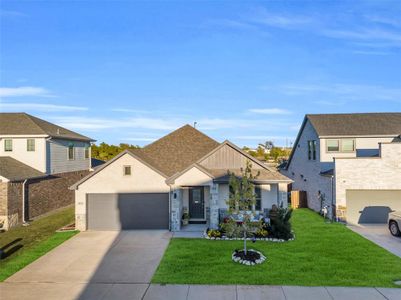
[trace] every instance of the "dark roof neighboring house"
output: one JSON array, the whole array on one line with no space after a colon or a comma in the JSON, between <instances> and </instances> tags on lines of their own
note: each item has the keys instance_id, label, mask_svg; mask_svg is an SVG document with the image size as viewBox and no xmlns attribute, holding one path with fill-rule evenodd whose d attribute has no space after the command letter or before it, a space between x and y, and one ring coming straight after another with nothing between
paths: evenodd
<instances>
[{"instance_id":1,"label":"dark roof neighboring house","mask_svg":"<svg viewBox=\"0 0 401 300\"><path fill-rule=\"evenodd\" d=\"M26 113L0 113L0 135L47 135L54 138L66 139L84 141L95 141L95 140L62 127L57 125L38 118L33 116Z\"/></svg>"},{"instance_id":2,"label":"dark roof neighboring house","mask_svg":"<svg viewBox=\"0 0 401 300\"><path fill-rule=\"evenodd\" d=\"M47 175L21 162L13 158L6 156L0 156L0 176L4 177L11 181L19 181L27 179L39 178L46 177Z\"/></svg>"},{"instance_id":3,"label":"dark roof neighboring house","mask_svg":"<svg viewBox=\"0 0 401 300\"><path fill-rule=\"evenodd\" d=\"M396 136L401 134L401 113L357 113L353 114L308 114L306 116L310 121L320 137L327 136L356 136L373 135L371 136L380 135L392 135Z\"/></svg>"},{"instance_id":4,"label":"dark roof neighboring house","mask_svg":"<svg viewBox=\"0 0 401 300\"><path fill-rule=\"evenodd\" d=\"M94 170L95 169L100 166L104 164L106 162L104 161L99 159L93 158L91 158L91 166Z\"/></svg>"},{"instance_id":5,"label":"dark roof neighboring house","mask_svg":"<svg viewBox=\"0 0 401 300\"><path fill-rule=\"evenodd\" d=\"M287 164L283 168L288 169L304 128L308 119L316 131L319 137L341 137L350 136L354 137L359 136L401 136L401 112L395 112L393 113L359 113L337 114L306 114L296 139Z\"/></svg>"},{"instance_id":6,"label":"dark roof neighboring house","mask_svg":"<svg viewBox=\"0 0 401 300\"><path fill-rule=\"evenodd\" d=\"M151 164L168 176L171 176L178 172L183 170L190 165L194 163L220 145L219 143L196 129L189 125L185 125L169 134L141 149L145 156L149 159Z\"/></svg>"}]
</instances>

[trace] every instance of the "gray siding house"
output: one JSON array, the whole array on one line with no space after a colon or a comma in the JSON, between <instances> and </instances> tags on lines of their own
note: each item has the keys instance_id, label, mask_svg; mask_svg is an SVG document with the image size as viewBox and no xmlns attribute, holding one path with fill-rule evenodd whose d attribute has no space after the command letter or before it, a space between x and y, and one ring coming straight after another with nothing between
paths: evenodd
<instances>
[{"instance_id":1,"label":"gray siding house","mask_svg":"<svg viewBox=\"0 0 401 300\"><path fill-rule=\"evenodd\" d=\"M288 162L280 172L293 180L292 190L306 191L308 206L319 212L324 206L328 206L330 212L352 224L363 223L381 223L386 222L389 210L401 210L401 144L399 139L401 132L401 113L361 113L357 114L328 114L306 115L296 140Z\"/></svg>"},{"instance_id":2,"label":"gray siding house","mask_svg":"<svg viewBox=\"0 0 401 300\"><path fill-rule=\"evenodd\" d=\"M88 173L91 167L90 145L94 140L80 134L25 113L0 113L0 227L7 229L19 223L57 208L68 205L73 203L73 194L68 190L68 186Z\"/></svg>"}]
</instances>

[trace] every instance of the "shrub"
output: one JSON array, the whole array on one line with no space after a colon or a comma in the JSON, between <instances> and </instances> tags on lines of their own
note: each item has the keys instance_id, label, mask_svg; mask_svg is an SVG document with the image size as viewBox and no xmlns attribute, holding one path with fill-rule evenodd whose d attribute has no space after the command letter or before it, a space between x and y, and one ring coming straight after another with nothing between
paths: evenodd
<instances>
[{"instance_id":1,"label":"shrub","mask_svg":"<svg viewBox=\"0 0 401 300\"><path fill-rule=\"evenodd\" d=\"M272 235L276 238L288 240L288 239L292 238L291 226L290 219L291 218L293 209L291 208L278 208L277 210L277 214L274 219L273 217L271 220L271 231Z\"/></svg>"},{"instance_id":2,"label":"shrub","mask_svg":"<svg viewBox=\"0 0 401 300\"><path fill-rule=\"evenodd\" d=\"M208 234L209 238L210 237L220 238L222 235L222 234L220 230L210 229L207 234Z\"/></svg>"},{"instance_id":3,"label":"shrub","mask_svg":"<svg viewBox=\"0 0 401 300\"><path fill-rule=\"evenodd\" d=\"M255 232L255 236L258 237L264 238L268 236L268 231L265 229L261 228L259 229Z\"/></svg>"},{"instance_id":4,"label":"shrub","mask_svg":"<svg viewBox=\"0 0 401 300\"><path fill-rule=\"evenodd\" d=\"M242 227L239 225L238 225L236 221L230 218L228 220L224 220L226 221L219 226L221 226L221 230L224 232L226 237L231 238L235 238L243 236Z\"/></svg>"}]
</instances>

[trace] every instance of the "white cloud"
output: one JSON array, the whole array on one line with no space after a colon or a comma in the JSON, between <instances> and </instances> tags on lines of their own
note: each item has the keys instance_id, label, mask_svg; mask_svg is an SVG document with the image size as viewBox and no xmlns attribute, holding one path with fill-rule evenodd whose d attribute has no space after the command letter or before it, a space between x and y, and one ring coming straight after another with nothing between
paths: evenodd
<instances>
[{"instance_id":1,"label":"white cloud","mask_svg":"<svg viewBox=\"0 0 401 300\"><path fill-rule=\"evenodd\" d=\"M116 112L133 113L149 113L152 111L140 110L136 109L122 108L113 108L112 111Z\"/></svg>"},{"instance_id":2,"label":"white cloud","mask_svg":"<svg viewBox=\"0 0 401 300\"><path fill-rule=\"evenodd\" d=\"M44 88L40 87L23 86L21 87L0 87L0 97L14 97L33 96L50 97L54 96L50 93L50 91Z\"/></svg>"},{"instance_id":3,"label":"white cloud","mask_svg":"<svg viewBox=\"0 0 401 300\"><path fill-rule=\"evenodd\" d=\"M70 106L50 104L36 103L7 103L1 102L0 105L0 110L4 110L21 111L25 112L26 111L31 111L54 112L66 112L81 111L85 111L89 109L87 107L75 106Z\"/></svg>"},{"instance_id":4,"label":"white cloud","mask_svg":"<svg viewBox=\"0 0 401 300\"><path fill-rule=\"evenodd\" d=\"M289 111L289 110L277 108L256 108L252 109L247 110L252 113L262 114L273 115L287 115L293 113Z\"/></svg>"},{"instance_id":5,"label":"white cloud","mask_svg":"<svg viewBox=\"0 0 401 300\"><path fill-rule=\"evenodd\" d=\"M270 140L290 140L294 137L282 136L278 136L260 135L247 135L245 136L237 136L233 137L236 139L243 140L259 140L263 141Z\"/></svg>"},{"instance_id":6,"label":"white cloud","mask_svg":"<svg viewBox=\"0 0 401 300\"><path fill-rule=\"evenodd\" d=\"M272 13L268 12L265 8L260 8L254 12L252 16L248 18L249 22L256 23L272 27L275 27L285 29L300 29L300 26L310 24L314 22L313 18L307 16L295 15L282 14Z\"/></svg>"},{"instance_id":7,"label":"white cloud","mask_svg":"<svg viewBox=\"0 0 401 300\"><path fill-rule=\"evenodd\" d=\"M372 101L379 100L397 102L401 102L401 88L395 88L376 85L353 84L335 83L331 84L323 83L318 83L314 84L287 84L276 87L273 88L280 91L284 94L293 96L300 95L307 95L312 94L316 96L327 98L329 96L335 96L337 101L342 100L361 100ZM270 90L274 87L264 87L264 89Z\"/></svg>"},{"instance_id":8,"label":"white cloud","mask_svg":"<svg viewBox=\"0 0 401 300\"><path fill-rule=\"evenodd\" d=\"M69 116L67 117L54 117L55 122L65 127L74 129L91 130L113 129L130 128L148 129L161 130L172 130L184 125L176 120L167 120L160 118L131 118L121 119L103 118L83 117Z\"/></svg>"},{"instance_id":9,"label":"white cloud","mask_svg":"<svg viewBox=\"0 0 401 300\"><path fill-rule=\"evenodd\" d=\"M24 13L18 11L8 10L1 9L0 12L0 16L3 17L25 17L28 15Z\"/></svg>"},{"instance_id":10,"label":"white cloud","mask_svg":"<svg viewBox=\"0 0 401 300\"><path fill-rule=\"evenodd\" d=\"M157 140L157 138L143 137L128 137L130 138L125 138L125 140L129 141L146 142L152 142L156 140Z\"/></svg>"}]
</instances>

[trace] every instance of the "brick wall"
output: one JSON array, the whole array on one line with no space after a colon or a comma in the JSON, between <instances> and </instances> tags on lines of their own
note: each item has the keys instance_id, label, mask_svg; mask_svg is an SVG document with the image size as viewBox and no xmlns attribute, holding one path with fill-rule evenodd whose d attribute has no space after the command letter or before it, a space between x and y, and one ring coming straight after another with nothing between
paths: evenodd
<instances>
[{"instance_id":1,"label":"brick wall","mask_svg":"<svg viewBox=\"0 0 401 300\"><path fill-rule=\"evenodd\" d=\"M29 192L27 201L29 218L33 218L53 210L59 208L74 204L75 195L74 191L67 189L72 185L88 174L90 171L76 171L78 172L73 172L57 174L40 179L35 179L28 182L27 187Z\"/></svg>"},{"instance_id":2,"label":"brick wall","mask_svg":"<svg viewBox=\"0 0 401 300\"><path fill-rule=\"evenodd\" d=\"M17 224L22 221L22 186L23 186L22 182L9 182L7 191L8 197L8 208L9 226L11 227Z\"/></svg>"}]
</instances>

